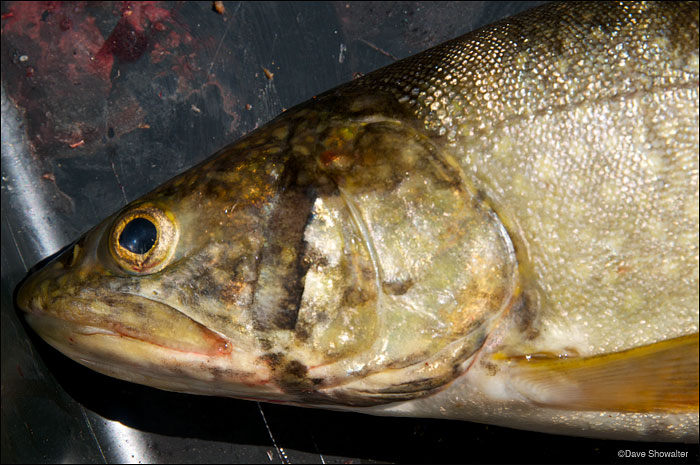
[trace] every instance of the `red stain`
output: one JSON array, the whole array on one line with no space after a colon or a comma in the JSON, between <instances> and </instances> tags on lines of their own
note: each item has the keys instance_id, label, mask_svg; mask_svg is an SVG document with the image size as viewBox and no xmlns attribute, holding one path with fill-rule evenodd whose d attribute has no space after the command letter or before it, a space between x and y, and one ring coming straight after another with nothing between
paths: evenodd
<instances>
[{"instance_id":1,"label":"red stain","mask_svg":"<svg viewBox=\"0 0 700 465\"><path fill-rule=\"evenodd\" d=\"M179 82L183 79L188 82L193 80L195 71L199 71L199 69L193 65L187 57L183 56L184 57L175 57L177 61L171 68L176 75L180 78L178 83L179 87L178 92L185 94L190 85ZM180 84L185 84L181 87Z\"/></svg>"},{"instance_id":2,"label":"red stain","mask_svg":"<svg viewBox=\"0 0 700 465\"><path fill-rule=\"evenodd\" d=\"M167 9L161 8L158 5L162 2L144 2L140 4L143 9L143 11L148 20L153 23L172 19L171 18L171 11Z\"/></svg>"},{"instance_id":3,"label":"red stain","mask_svg":"<svg viewBox=\"0 0 700 465\"><path fill-rule=\"evenodd\" d=\"M27 110L33 125L31 138L39 153L50 155L78 141L83 141L87 150L94 150L107 137L106 126L95 119L94 104L118 89L117 97L110 102L110 115L129 117L125 119L110 118L111 127L117 135L126 133L137 127L147 127L144 117L132 118L129 109L144 96L143 88L136 85L133 90L114 86L111 78L131 72L144 72L138 67L117 66L121 64L140 62L148 54L148 61L141 64L153 70L151 77L176 73L177 85L175 90L166 92L156 87L158 97L185 99L209 85L217 85L224 100L226 113L234 116L232 127L236 126L240 117L235 111L239 106L231 89L208 74L209 56L199 52L215 50L219 40L209 34L200 35L196 41L189 31L189 19L181 16L179 3L170 9L162 8L162 2L118 2L112 7L107 3L98 8L87 2L8 2L2 18L3 50L7 44L12 44L10 62L14 67L8 90ZM114 25L111 31L103 33L105 21ZM43 89L39 96L35 89Z\"/></svg>"},{"instance_id":4,"label":"red stain","mask_svg":"<svg viewBox=\"0 0 700 465\"><path fill-rule=\"evenodd\" d=\"M113 128L114 135L118 137L133 131L144 126L143 122L148 116L146 111L142 107L137 99L130 96L126 96L121 100L120 105L112 111L108 117L108 125Z\"/></svg>"},{"instance_id":5,"label":"red stain","mask_svg":"<svg viewBox=\"0 0 700 465\"><path fill-rule=\"evenodd\" d=\"M223 85L215 79L211 79L205 84L208 86L213 86L218 88L223 100L222 102L224 111L232 117L230 131L233 131L239 124L241 117L237 110L242 104L232 91L230 87Z\"/></svg>"},{"instance_id":6,"label":"red stain","mask_svg":"<svg viewBox=\"0 0 700 465\"><path fill-rule=\"evenodd\" d=\"M166 21L171 19L171 14L169 10L162 8L158 6L160 2L123 2L122 6L120 10L123 21L127 22L136 32L144 32L150 23L161 22Z\"/></svg>"},{"instance_id":7,"label":"red stain","mask_svg":"<svg viewBox=\"0 0 700 465\"><path fill-rule=\"evenodd\" d=\"M166 40L165 45L171 48L177 48L180 44L181 39L181 35L174 31L171 31L168 35Z\"/></svg>"},{"instance_id":8,"label":"red stain","mask_svg":"<svg viewBox=\"0 0 700 465\"><path fill-rule=\"evenodd\" d=\"M150 61L153 65L159 63L164 60L167 56L171 54L169 50L160 43L154 43L152 49L150 56Z\"/></svg>"},{"instance_id":9,"label":"red stain","mask_svg":"<svg viewBox=\"0 0 700 465\"><path fill-rule=\"evenodd\" d=\"M166 48L153 39L150 34L163 32L169 28L165 24L172 21L171 11L157 6L159 2L124 2L119 10L121 18L101 47L96 56L96 61L99 67L111 69L113 62L113 57L125 62L132 62L140 59L150 46L152 50L153 62L158 63L166 53ZM167 39L171 47L179 45L180 39L179 35L173 31ZM178 38L175 42L172 38L173 34ZM111 73L107 72L107 77Z\"/></svg>"},{"instance_id":10,"label":"red stain","mask_svg":"<svg viewBox=\"0 0 700 465\"><path fill-rule=\"evenodd\" d=\"M132 27L129 21L121 20L115 27L110 35L98 53L98 57L111 54L123 61L130 62L138 60L147 49L149 41L147 36L142 30L138 30Z\"/></svg>"},{"instance_id":11,"label":"red stain","mask_svg":"<svg viewBox=\"0 0 700 465\"><path fill-rule=\"evenodd\" d=\"M85 18L84 3L70 4L59 2L18 2L13 5L8 21L3 26L3 35L14 35L25 36L33 42L40 45L40 56L31 56L32 62L40 69L63 70L68 69L68 77L73 81L79 81L82 74L86 71L91 71L104 78L108 78L109 74L94 66L93 58L98 51L103 38L99 30L94 23L94 18L87 17L87 20L74 22L72 17Z\"/></svg>"},{"instance_id":12,"label":"red stain","mask_svg":"<svg viewBox=\"0 0 700 465\"><path fill-rule=\"evenodd\" d=\"M163 22L172 20L170 11L157 6L157 2L124 2L119 10L121 18L101 47L96 56L96 61L99 67L110 69L105 73L109 76L113 62L113 57L125 62L132 62L141 58L153 41L149 33L166 31L167 27ZM152 48L160 54L161 48L157 43Z\"/></svg>"},{"instance_id":13,"label":"red stain","mask_svg":"<svg viewBox=\"0 0 700 465\"><path fill-rule=\"evenodd\" d=\"M65 17L60 21L60 22L59 26L62 31L67 31L71 29L72 27L72 22L69 18Z\"/></svg>"}]
</instances>

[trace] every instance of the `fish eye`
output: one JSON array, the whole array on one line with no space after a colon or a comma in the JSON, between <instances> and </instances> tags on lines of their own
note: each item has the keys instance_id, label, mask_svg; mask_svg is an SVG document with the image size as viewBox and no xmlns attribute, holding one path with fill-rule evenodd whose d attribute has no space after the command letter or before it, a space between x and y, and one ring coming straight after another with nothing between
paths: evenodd
<instances>
[{"instance_id":1,"label":"fish eye","mask_svg":"<svg viewBox=\"0 0 700 465\"><path fill-rule=\"evenodd\" d=\"M164 268L173 257L179 235L174 216L170 213L154 205L148 204L143 204L129 210L118 217L112 228L109 239L109 247L112 257L121 268L128 273L141 275L154 273Z\"/></svg>"},{"instance_id":2,"label":"fish eye","mask_svg":"<svg viewBox=\"0 0 700 465\"><path fill-rule=\"evenodd\" d=\"M124 248L136 254L145 254L152 248L156 241L158 232L154 224L146 218L140 217L136 217L128 222L122 231L119 237L119 245Z\"/></svg>"}]
</instances>

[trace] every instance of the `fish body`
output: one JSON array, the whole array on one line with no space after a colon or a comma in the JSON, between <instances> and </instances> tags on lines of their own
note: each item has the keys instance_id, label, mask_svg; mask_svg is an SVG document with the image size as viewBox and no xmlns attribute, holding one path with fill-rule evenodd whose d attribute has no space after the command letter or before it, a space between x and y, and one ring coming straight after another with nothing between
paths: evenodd
<instances>
[{"instance_id":1,"label":"fish body","mask_svg":"<svg viewBox=\"0 0 700 465\"><path fill-rule=\"evenodd\" d=\"M697 4L550 4L489 26L341 86L289 111L105 220L21 286L17 300L31 326L50 344L77 361L102 373L168 390L265 400L378 414L455 418L564 434L651 440L698 441L698 9Z\"/></svg>"}]
</instances>

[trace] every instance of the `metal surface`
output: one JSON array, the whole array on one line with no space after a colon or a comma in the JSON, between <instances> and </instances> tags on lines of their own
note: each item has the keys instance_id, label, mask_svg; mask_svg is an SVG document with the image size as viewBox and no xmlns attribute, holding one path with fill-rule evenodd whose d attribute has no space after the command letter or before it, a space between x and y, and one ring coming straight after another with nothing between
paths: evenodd
<instances>
[{"instance_id":1,"label":"metal surface","mask_svg":"<svg viewBox=\"0 0 700 465\"><path fill-rule=\"evenodd\" d=\"M77 238L104 217L290 107L343 82L481 26L531 7L532 3L284 3L226 3L223 15L213 11L211 3L7 3L2 8L2 462L197 462L351 463L368 461L413 462L627 462L617 451L679 451L687 453L677 462L698 462L698 446L604 441L548 435L457 421L387 418L170 393L107 378L74 363L46 345L22 324L13 305L13 292L29 268Z\"/></svg>"}]
</instances>

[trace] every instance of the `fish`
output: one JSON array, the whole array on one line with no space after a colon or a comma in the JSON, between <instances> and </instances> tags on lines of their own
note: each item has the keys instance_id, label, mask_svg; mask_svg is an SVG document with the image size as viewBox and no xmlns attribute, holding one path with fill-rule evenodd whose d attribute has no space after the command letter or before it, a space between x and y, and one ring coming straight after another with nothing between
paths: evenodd
<instances>
[{"instance_id":1,"label":"fish","mask_svg":"<svg viewBox=\"0 0 700 465\"><path fill-rule=\"evenodd\" d=\"M170 391L241 398L375 414L459 419L552 433L638 440L696 442L698 427L698 4L643 4L546 5L476 31L343 85L292 109L106 219L20 286L16 300L30 326L55 349L100 373Z\"/></svg>"}]
</instances>

